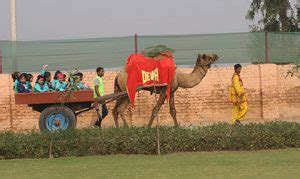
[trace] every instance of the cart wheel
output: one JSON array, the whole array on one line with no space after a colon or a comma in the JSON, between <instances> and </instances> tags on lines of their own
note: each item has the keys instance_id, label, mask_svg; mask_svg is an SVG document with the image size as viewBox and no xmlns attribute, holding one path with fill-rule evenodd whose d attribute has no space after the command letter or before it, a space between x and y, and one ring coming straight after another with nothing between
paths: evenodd
<instances>
[{"instance_id":1,"label":"cart wheel","mask_svg":"<svg viewBox=\"0 0 300 179\"><path fill-rule=\"evenodd\" d=\"M76 126L76 121L77 123L76 117L74 113L69 107L63 106L51 106L46 108L42 111L42 112L40 116L39 123L39 127L41 131L54 131L59 130L74 129Z\"/></svg>"}]
</instances>

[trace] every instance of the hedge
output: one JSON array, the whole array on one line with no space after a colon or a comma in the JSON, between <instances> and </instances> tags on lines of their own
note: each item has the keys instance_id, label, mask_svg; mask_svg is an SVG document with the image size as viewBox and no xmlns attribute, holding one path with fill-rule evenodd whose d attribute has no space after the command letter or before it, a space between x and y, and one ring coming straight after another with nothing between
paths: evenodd
<instances>
[{"instance_id":1,"label":"hedge","mask_svg":"<svg viewBox=\"0 0 300 179\"><path fill-rule=\"evenodd\" d=\"M98 155L121 154L157 154L156 128L131 127L118 129L114 128L102 129L94 129L72 130L50 133L31 132L27 133L22 133L4 132L0 133L0 158L4 159L23 158L45 158L49 157L49 147L52 142L52 156L56 157ZM300 147L300 124L287 122L270 122L266 123L254 123L243 125L231 125L223 123L216 124L209 126L184 128L164 127L160 127L160 133L161 153L185 152L202 151L244 150L278 149L287 148Z\"/></svg>"}]
</instances>

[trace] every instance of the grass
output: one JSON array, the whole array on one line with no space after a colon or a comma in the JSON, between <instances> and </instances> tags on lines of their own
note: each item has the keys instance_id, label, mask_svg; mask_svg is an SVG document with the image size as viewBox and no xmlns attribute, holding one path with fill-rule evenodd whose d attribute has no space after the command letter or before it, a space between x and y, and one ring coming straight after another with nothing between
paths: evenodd
<instances>
[{"instance_id":1,"label":"grass","mask_svg":"<svg viewBox=\"0 0 300 179\"><path fill-rule=\"evenodd\" d=\"M300 175L300 149L287 149L285 150L253 151L249 152L245 151L241 152L211 152L189 153L180 153L158 156L134 155L120 155L100 156L78 157L73 157L53 159L27 159L5 160L0 161L0 174L1 178L144 178L235 178L298 178Z\"/></svg>"}]
</instances>

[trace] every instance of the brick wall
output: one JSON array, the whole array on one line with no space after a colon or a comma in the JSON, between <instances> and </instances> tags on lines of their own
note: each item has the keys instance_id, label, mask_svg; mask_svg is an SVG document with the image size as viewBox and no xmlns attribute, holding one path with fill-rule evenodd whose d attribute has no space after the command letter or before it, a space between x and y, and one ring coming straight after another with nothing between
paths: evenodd
<instances>
[{"instance_id":1,"label":"brick wall","mask_svg":"<svg viewBox=\"0 0 300 179\"><path fill-rule=\"evenodd\" d=\"M263 65L248 65L243 68L241 76L248 94L249 102L249 111L246 117L245 121L250 122L277 120L300 121L300 83L298 77L291 77L285 78L287 71L291 69L290 65L283 66L279 66L272 64L267 64ZM231 82L233 68L229 67L213 67L199 85L190 89L180 89L176 92L175 99L178 120L180 124L185 126L194 125L204 125L216 122L231 122L231 105L228 101L228 91L227 89ZM25 105L15 105L14 98L14 93L12 90L12 82L10 75L0 74L0 130L12 130L16 131L31 130L38 130L38 125L39 113L33 111ZM126 111L126 119L130 125L139 126L143 126L147 124L155 101L154 96L145 91L141 91L136 99L136 108ZM89 111L78 116L77 128L82 128L90 126L94 123L96 116L94 111ZM159 116L160 125L173 125L173 121L169 113L169 106L167 102L161 109ZM116 72L107 71L104 78L105 90L107 94L113 93L113 83ZM114 126L113 119L111 113L114 103L107 104L110 113L103 124L106 127ZM94 72L84 72L84 81L91 84L95 74ZM193 69L182 69L184 72L189 73ZM122 123L119 118L120 124Z\"/></svg>"}]
</instances>

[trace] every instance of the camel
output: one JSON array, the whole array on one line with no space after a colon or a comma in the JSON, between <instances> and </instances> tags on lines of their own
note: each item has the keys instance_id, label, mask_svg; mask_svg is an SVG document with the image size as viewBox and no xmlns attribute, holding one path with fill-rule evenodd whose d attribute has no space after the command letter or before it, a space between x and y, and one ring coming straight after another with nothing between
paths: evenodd
<instances>
[{"instance_id":1,"label":"camel","mask_svg":"<svg viewBox=\"0 0 300 179\"><path fill-rule=\"evenodd\" d=\"M183 73L180 69L176 68L175 70L175 74L174 78L171 83L171 92L169 102L170 109L170 113L173 119L175 127L179 126L176 115L175 103L174 98L174 94L179 87L184 88L192 88L199 84L205 76L211 64L218 60L218 56L214 54L205 54L201 55L199 53L197 58L195 66L193 70L190 74ZM166 99L166 93L167 87L165 86L161 87L161 86L142 88L144 90L150 91L153 93L159 94L159 98L154 108L153 108L151 116L148 125L150 128L161 107ZM113 116L116 128L119 128L118 117L120 115L124 125L124 127L128 126L125 117L124 113L127 108L130 102L128 96L126 96L117 100L113 110ZM119 72L115 78L114 89L114 93L117 93L126 91L127 74L125 68Z\"/></svg>"}]
</instances>

